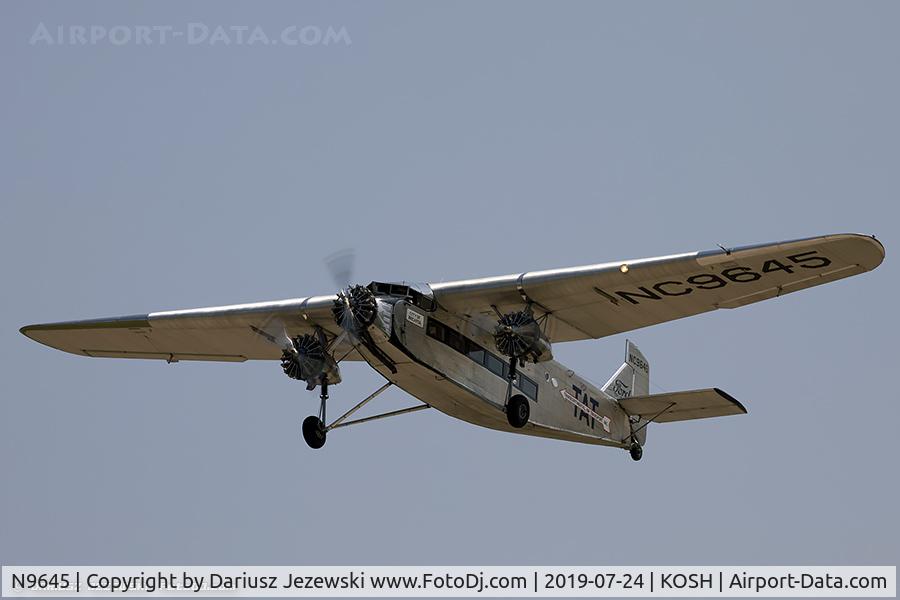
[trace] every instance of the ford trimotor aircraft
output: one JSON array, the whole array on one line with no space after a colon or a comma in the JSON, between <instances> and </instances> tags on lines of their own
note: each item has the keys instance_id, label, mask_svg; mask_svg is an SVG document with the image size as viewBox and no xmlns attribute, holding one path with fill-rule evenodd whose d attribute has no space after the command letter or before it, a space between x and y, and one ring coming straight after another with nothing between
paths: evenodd
<instances>
[{"instance_id":1,"label":"ford trimotor aircraft","mask_svg":"<svg viewBox=\"0 0 900 600\"><path fill-rule=\"evenodd\" d=\"M195 361L280 360L285 375L306 383L307 390L319 389L319 411L302 422L303 437L310 448L322 448L331 429L430 408L471 423L498 430L627 449L634 461L641 458L649 424L747 413L745 407L718 388L650 394L648 360L633 343L627 341L625 363L599 388L552 358L552 344L609 336L717 309L732 309L872 270L882 262L885 248L872 236L840 234L789 241L559 269L434 284L373 282L366 286L350 285L333 295L27 326L20 332L48 346L83 356ZM346 360L365 361L387 380L383 386L329 424L325 418L329 387L342 381L338 364ZM355 420L347 418L391 385L396 385L423 402L416 406Z\"/></svg>"}]
</instances>

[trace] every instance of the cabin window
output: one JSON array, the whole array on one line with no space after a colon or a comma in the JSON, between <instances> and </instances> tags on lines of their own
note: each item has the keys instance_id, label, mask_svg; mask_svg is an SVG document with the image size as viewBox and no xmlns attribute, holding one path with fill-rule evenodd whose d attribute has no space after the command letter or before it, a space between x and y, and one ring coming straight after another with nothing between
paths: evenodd
<instances>
[{"instance_id":1,"label":"cabin window","mask_svg":"<svg viewBox=\"0 0 900 600\"><path fill-rule=\"evenodd\" d=\"M508 362L486 350L475 342L467 338L457 331L432 318L428 318L426 329L426 335L452 348L505 380L508 379L509 371ZM521 392L532 400L537 401L538 388L536 383L518 371L513 386L518 388Z\"/></svg>"},{"instance_id":2,"label":"cabin window","mask_svg":"<svg viewBox=\"0 0 900 600\"><path fill-rule=\"evenodd\" d=\"M535 383L529 379L525 377L520 374L518 377L518 386L521 391L528 397L532 399L536 399L537 393L537 387Z\"/></svg>"},{"instance_id":3,"label":"cabin window","mask_svg":"<svg viewBox=\"0 0 900 600\"><path fill-rule=\"evenodd\" d=\"M470 344L467 352L467 356L474 361L480 365L484 365L485 357L485 350L479 346L474 344Z\"/></svg>"},{"instance_id":4,"label":"cabin window","mask_svg":"<svg viewBox=\"0 0 900 600\"><path fill-rule=\"evenodd\" d=\"M503 377L504 371L505 363L498 358L492 354L487 354L485 366L491 371L499 376Z\"/></svg>"},{"instance_id":5,"label":"cabin window","mask_svg":"<svg viewBox=\"0 0 900 600\"><path fill-rule=\"evenodd\" d=\"M433 319L429 319L428 322L426 332L428 336L439 341L444 342L444 325L438 322Z\"/></svg>"},{"instance_id":6,"label":"cabin window","mask_svg":"<svg viewBox=\"0 0 900 600\"><path fill-rule=\"evenodd\" d=\"M436 308L434 300L431 298L421 294L412 294L413 301L414 305L428 312L433 312Z\"/></svg>"},{"instance_id":7,"label":"cabin window","mask_svg":"<svg viewBox=\"0 0 900 600\"><path fill-rule=\"evenodd\" d=\"M450 328L446 328L445 331L444 343L460 353L465 353L465 338L458 332Z\"/></svg>"}]
</instances>

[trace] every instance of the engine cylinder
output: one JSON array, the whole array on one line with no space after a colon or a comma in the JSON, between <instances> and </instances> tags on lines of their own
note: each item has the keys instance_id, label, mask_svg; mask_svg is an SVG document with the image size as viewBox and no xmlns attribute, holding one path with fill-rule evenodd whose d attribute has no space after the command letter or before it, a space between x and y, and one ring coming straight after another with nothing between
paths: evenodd
<instances>
[{"instance_id":1,"label":"engine cylinder","mask_svg":"<svg viewBox=\"0 0 900 600\"><path fill-rule=\"evenodd\" d=\"M338 383L340 378L335 361L326 351L321 340L315 335L305 334L291 339L293 349L283 349L281 363L284 373L293 379L307 381L307 388L311 390L322 381L323 377L327 377L330 383Z\"/></svg>"},{"instance_id":2,"label":"engine cylinder","mask_svg":"<svg viewBox=\"0 0 900 600\"><path fill-rule=\"evenodd\" d=\"M500 317L493 333L495 344L500 353L511 358L526 359L536 362L552 359L550 344L543 335L540 327L530 311L518 311L505 314Z\"/></svg>"},{"instance_id":3,"label":"engine cylinder","mask_svg":"<svg viewBox=\"0 0 900 600\"><path fill-rule=\"evenodd\" d=\"M332 307L332 313L337 324L347 331L353 333L358 333L373 323L377 313L377 305L375 295L369 288L361 285L352 285L345 291L339 291Z\"/></svg>"}]
</instances>

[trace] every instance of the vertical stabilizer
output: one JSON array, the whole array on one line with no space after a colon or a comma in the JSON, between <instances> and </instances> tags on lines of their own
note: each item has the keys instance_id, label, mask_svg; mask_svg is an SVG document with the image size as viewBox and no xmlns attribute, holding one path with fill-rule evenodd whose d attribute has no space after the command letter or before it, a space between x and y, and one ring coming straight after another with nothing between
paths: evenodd
<instances>
[{"instance_id":1,"label":"vertical stabilizer","mask_svg":"<svg viewBox=\"0 0 900 600\"><path fill-rule=\"evenodd\" d=\"M612 376L602 388L604 392L617 399L635 396L649 395L649 363L639 349L632 342L626 341L626 357L625 362Z\"/></svg>"},{"instance_id":2,"label":"vertical stabilizer","mask_svg":"<svg viewBox=\"0 0 900 600\"><path fill-rule=\"evenodd\" d=\"M649 396L649 362L637 347L631 341L626 341L626 355L625 362L612 376L602 388L603 392L618 400L638 396ZM647 432L646 423L643 419L635 418L632 422L632 431L634 431L634 438L641 446L645 445Z\"/></svg>"},{"instance_id":3,"label":"vertical stabilizer","mask_svg":"<svg viewBox=\"0 0 900 600\"><path fill-rule=\"evenodd\" d=\"M642 396L650 394L649 375L649 363L639 349L632 342L626 341L626 364L630 365L634 370L633 389L631 396Z\"/></svg>"}]
</instances>

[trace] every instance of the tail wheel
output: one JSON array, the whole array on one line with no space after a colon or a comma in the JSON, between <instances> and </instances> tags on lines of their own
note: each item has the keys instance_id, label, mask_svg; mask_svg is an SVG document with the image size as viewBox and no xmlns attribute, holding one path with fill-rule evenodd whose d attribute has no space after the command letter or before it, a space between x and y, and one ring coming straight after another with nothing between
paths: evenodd
<instances>
[{"instance_id":1,"label":"tail wheel","mask_svg":"<svg viewBox=\"0 0 900 600\"><path fill-rule=\"evenodd\" d=\"M635 442L631 446L629 450L631 458L635 461L641 460L643 452L641 445Z\"/></svg>"},{"instance_id":2,"label":"tail wheel","mask_svg":"<svg viewBox=\"0 0 900 600\"><path fill-rule=\"evenodd\" d=\"M527 399L519 394L511 398L506 407L506 414L508 422L513 428L522 428L528 423L530 415L530 408Z\"/></svg>"},{"instance_id":3,"label":"tail wheel","mask_svg":"<svg viewBox=\"0 0 900 600\"><path fill-rule=\"evenodd\" d=\"M314 449L318 449L324 446L326 439L326 431L324 423L316 416L309 416L303 421L302 428L302 432L304 439L308 446Z\"/></svg>"}]
</instances>

